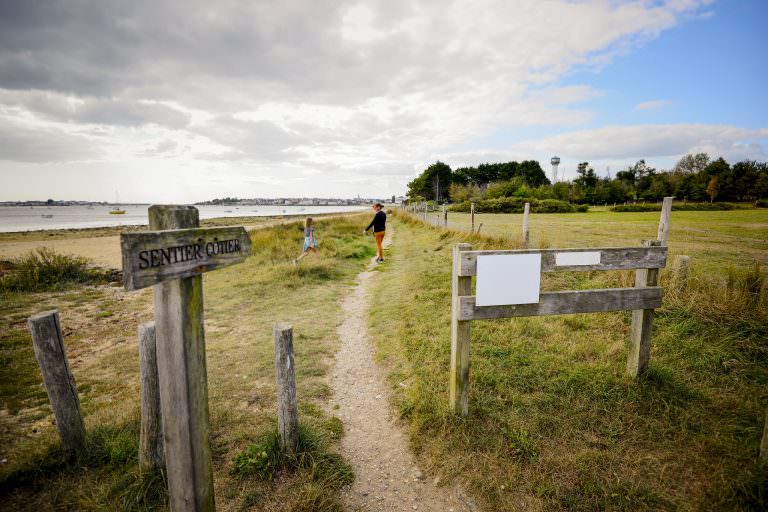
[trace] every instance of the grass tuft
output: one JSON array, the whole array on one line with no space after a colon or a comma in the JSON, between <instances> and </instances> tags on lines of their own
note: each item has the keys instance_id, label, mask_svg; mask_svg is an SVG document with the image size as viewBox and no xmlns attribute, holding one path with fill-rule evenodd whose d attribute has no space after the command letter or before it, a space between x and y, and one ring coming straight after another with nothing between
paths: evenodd
<instances>
[{"instance_id":1,"label":"grass tuft","mask_svg":"<svg viewBox=\"0 0 768 512\"><path fill-rule=\"evenodd\" d=\"M0 273L0 291L13 292L34 292L60 290L75 285L104 283L108 281L108 276L104 271L90 267L89 259L72 255L60 254L49 248L43 247L32 251L26 255L11 261L10 270Z\"/></svg>"}]
</instances>

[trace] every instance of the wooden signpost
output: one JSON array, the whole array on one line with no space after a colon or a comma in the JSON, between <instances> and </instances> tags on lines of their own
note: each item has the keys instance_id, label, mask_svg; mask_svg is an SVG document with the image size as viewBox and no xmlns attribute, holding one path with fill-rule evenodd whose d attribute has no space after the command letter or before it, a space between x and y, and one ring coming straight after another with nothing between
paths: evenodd
<instances>
[{"instance_id":1,"label":"wooden signpost","mask_svg":"<svg viewBox=\"0 0 768 512\"><path fill-rule=\"evenodd\" d=\"M125 289L130 291L153 285L156 332L156 350L165 455L171 510L202 512L215 510L209 439L208 397L203 315L202 273L244 261L250 250L250 240L244 228L199 228L199 215L196 208L189 206L151 206L149 210L149 226L151 231L121 234L121 241Z\"/></svg>"},{"instance_id":2,"label":"wooden signpost","mask_svg":"<svg viewBox=\"0 0 768 512\"><path fill-rule=\"evenodd\" d=\"M665 198L662 211L657 240L645 242L641 247L493 251L471 251L471 244L455 244L453 255L450 385L450 405L455 412L468 415L469 358L470 324L472 320L627 310L633 310L632 326L627 369L630 376L637 377L647 368L650 352L651 333L654 309L662 305L662 289L657 286L658 270L666 266L667 252L666 243L668 232L672 198ZM633 288L562 291L540 293L537 272L624 270L636 270L636 282ZM472 276L477 276L477 294L472 296Z\"/></svg>"}]
</instances>

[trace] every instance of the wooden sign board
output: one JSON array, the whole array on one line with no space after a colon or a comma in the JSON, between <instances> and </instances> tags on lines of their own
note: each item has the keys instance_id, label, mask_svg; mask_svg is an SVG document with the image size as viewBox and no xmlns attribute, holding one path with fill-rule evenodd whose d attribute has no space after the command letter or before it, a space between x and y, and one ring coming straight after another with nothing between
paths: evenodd
<instances>
[{"instance_id":1,"label":"wooden sign board","mask_svg":"<svg viewBox=\"0 0 768 512\"><path fill-rule=\"evenodd\" d=\"M125 290L136 290L157 284L163 281L194 276L212 270L243 262L249 253L251 241L244 227L224 227L222 228L198 228L128 233L121 234L121 244Z\"/></svg>"}]
</instances>

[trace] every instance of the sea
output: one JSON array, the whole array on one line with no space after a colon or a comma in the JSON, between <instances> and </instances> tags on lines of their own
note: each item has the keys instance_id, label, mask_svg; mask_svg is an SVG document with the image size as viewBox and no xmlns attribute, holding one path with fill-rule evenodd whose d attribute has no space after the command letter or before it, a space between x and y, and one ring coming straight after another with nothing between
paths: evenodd
<instances>
[{"instance_id":1,"label":"sea","mask_svg":"<svg viewBox=\"0 0 768 512\"><path fill-rule=\"evenodd\" d=\"M110 214L110 210L116 205L70 206L0 206L0 232L18 232L40 230L110 227L148 224L148 204L132 204L130 205L117 205L127 213L118 215ZM305 206L271 205L237 206L201 205L197 207L201 219L228 217L259 217L301 215L312 215L358 211L370 209L366 206Z\"/></svg>"}]
</instances>

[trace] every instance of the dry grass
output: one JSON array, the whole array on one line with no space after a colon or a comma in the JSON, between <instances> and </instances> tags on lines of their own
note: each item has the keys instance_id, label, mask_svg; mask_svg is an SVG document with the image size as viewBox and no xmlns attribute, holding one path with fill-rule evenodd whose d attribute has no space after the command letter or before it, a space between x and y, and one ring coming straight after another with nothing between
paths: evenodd
<instances>
[{"instance_id":1,"label":"dry grass","mask_svg":"<svg viewBox=\"0 0 768 512\"><path fill-rule=\"evenodd\" d=\"M486 241L479 237L429 228L421 224L399 219L388 265L380 268L371 322L379 356L389 367L397 405L410 424L412 444L428 467L445 481L462 481L489 510L763 510L767 504L768 467L755 464L768 396L768 327L764 312L765 284L757 300L745 290L755 286L754 276L735 269L730 293L718 288L721 277L695 269L688 291L669 296L655 321L651 369L639 383L624 376L630 320L628 312L472 322L470 416L459 419L448 411L448 388L451 245L468 240L477 248L499 247L499 240ZM630 283L630 273L590 273L547 275L544 287L555 289L612 286ZM725 292L731 300L730 306L716 305ZM629 230L616 236L633 238L640 233ZM663 285L672 276L663 273Z\"/></svg>"},{"instance_id":2,"label":"dry grass","mask_svg":"<svg viewBox=\"0 0 768 512\"><path fill-rule=\"evenodd\" d=\"M335 488L321 485L311 470L280 473L274 482L262 482L230 474L236 456L272 429L275 412L272 324L280 321L293 324L300 415L308 428L317 432L334 431L323 408L330 391L326 377L338 344L336 328L341 319L340 300L373 251L372 243L359 234L368 216L353 216L318 222L315 230L320 241L320 258L307 257L298 268L291 263L301 249L303 233L299 222L253 232L253 251L245 263L204 275L208 383L216 498L219 508L227 510L307 510L307 503L328 503L327 511L337 502ZM33 510L67 509L85 510L124 509L124 503L163 484L134 479L135 459L86 465L51 464L58 442L50 411L31 348L25 321L30 314L47 309L59 308L69 357L79 390L88 431L120 431L138 423L139 402L137 324L152 319L151 290L128 293L119 288L102 286L71 289L60 293L0 294L0 458L8 461L0 466L0 509ZM156 509L139 503L135 509ZM20 481L18 474L34 475ZM128 452L135 453L135 446L129 444Z\"/></svg>"}]
</instances>

